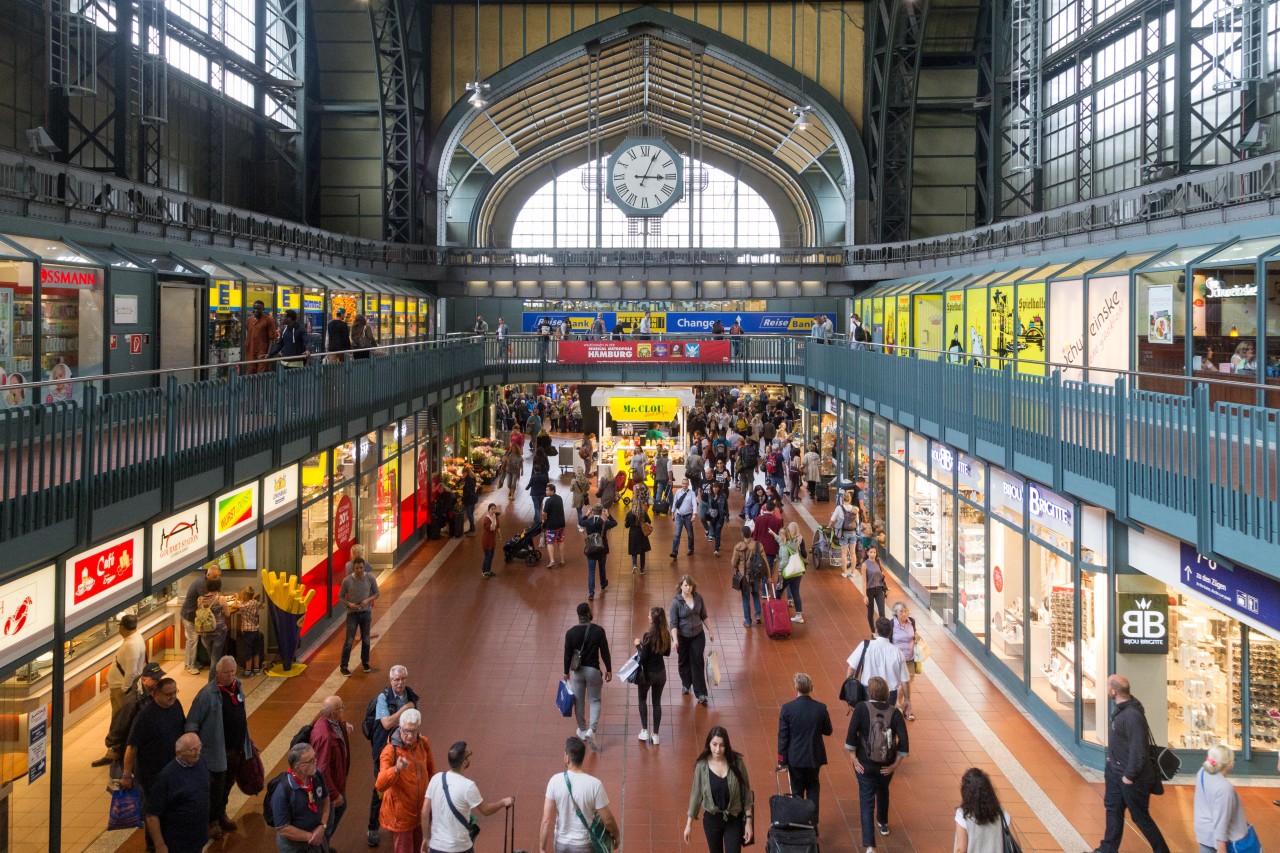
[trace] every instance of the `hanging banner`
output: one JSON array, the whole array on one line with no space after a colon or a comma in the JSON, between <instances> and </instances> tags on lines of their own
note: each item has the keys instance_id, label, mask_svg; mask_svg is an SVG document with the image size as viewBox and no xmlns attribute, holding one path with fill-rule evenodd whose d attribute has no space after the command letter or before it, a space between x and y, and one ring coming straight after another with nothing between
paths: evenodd
<instances>
[{"instance_id":1,"label":"hanging banner","mask_svg":"<svg viewBox=\"0 0 1280 853\"><path fill-rule=\"evenodd\" d=\"M1173 285L1148 286L1148 342L1154 344L1170 344L1174 343Z\"/></svg>"},{"instance_id":2,"label":"hanging banner","mask_svg":"<svg viewBox=\"0 0 1280 853\"><path fill-rule=\"evenodd\" d=\"M668 423L675 419L680 409L680 402L678 398L648 397L611 397L608 403L609 412L612 419L619 422L643 422Z\"/></svg>"},{"instance_id":3,"label":"hanging banner","mask_svg":"<svg viewBox=\"0 0 1280 853\"><path fill-rule=\"evenodd\" d=\"M650 327L653 334L671 333L682 334L710 334L716 320L720 321L726 333L736 320L746 334L810 334L814 320L814 314L747 312L651 312ZM546 318L554 325L564 325L575 335L587 334L596 319L595 312L523 312L521 330L525 333L536 333L540 319ZM629 334L644 316L644 312L602 312L602 318L606 332L611 333L620 322Z\"/></svg>"},{"instance_id":4,"label":"hanging banner","mask_svg":"<svg viewBox=\"0 0 1280 853\"><path fill-rule=\"evenodd\" d=\"M1244 567L1210 559L1200 554L1194 546L1183 541L1180 545L1181 579L1184 584L1202 593L1221 606L1240 612L1270 628L1280 631L1280 580L1263 575Z\"/></svg>"},{"instance_id":5,"label":"hanging banner","mask_svg":"<svg viewBox=\"0 0 1280 853\"><path fill-rule=\"evenodd\" d=\"M559 343L557 360L561 363L577 364L606 363L626 361L701 363L730 363L731 343L727 340L697 341L585 341L567 340Z\"/></svg>"}]
</instances>

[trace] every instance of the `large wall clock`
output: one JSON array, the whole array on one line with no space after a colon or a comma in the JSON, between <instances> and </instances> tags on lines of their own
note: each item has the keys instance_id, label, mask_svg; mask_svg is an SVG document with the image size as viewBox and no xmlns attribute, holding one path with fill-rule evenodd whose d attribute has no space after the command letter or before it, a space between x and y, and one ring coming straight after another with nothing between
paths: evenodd
<instances>
[{"instance_id":1,"label":"large wall clock","mask_svg":"<svg viewBox=\"0 0 1280 853\"><path fill-rule=\"evenodd\" d=\"M607 168L607 196L628 217L659 217L684 196L684 177L682 160L678 152L664 140L654 137L635 137L626 139L609 157Z\"/></svg>"}]
</instances>

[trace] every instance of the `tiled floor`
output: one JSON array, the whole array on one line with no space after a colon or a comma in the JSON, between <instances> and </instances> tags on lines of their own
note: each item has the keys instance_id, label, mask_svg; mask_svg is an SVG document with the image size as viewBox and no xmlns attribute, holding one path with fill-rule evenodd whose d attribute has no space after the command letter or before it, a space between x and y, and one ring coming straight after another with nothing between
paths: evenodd
<instances>
[{"instance_id":1,"label":"tiled floor","mask_svg":"<svg viewBox=\"0 0 1280 853\"><path fill-rule=\"evenodd\" d=\"M335 683L346 702L348 720L358 725L366 701L384 685L390 664L406 664L412 684L424 698L424 727L440 764L451 742L467 739L474 752L471 774L487 799L517 796L517 848L535 850L545 782L562 767L562 745L574 726L554 710L553 699L561 667L563 636L587 590L580 538L571 523L567 537L569 566L550 570L496 562L498 578L481 580L479 538L429 543L385 581L377 619L386 614L444 547L456 549L400 612L373 651L376 674L334 679L342 636L334 634L310 655L307 673L276 688L250 717L255 740L272 755L282 755L303 704L318 702ZM608 631L617 669L644 626L648 606L670 603L680 574L692 573L710 608L724 675L705 709L680 694L672 660L660 746L639 744L634 688L617 681L605 686L599 751L588 754L586 770L602 778L623 829L623 849L633 853L705 849L700 830L688 846L681 839L692 765L710 725L724 725L747 759L754 788L762 798L772 793L778 707L792 697L791 675L801 669L815 678L815 696L828 704L836 730L827 745L831 760L823 775L821 834L823 852L860 850L856 782L842 743L849 717L836 697L848 654L867 635L862 599L832 568L809 572L804 581L805 618L789 640L769 640L760 627L742 628L739 595L730 588L729 554L738 534L727 530L721 558L712 558L710 543L698 539L695 557L669 561L670 521L658 520L648 574L631 575L621 528L612 534L608 592L596 595L596 621ZM919 619L935 653L927 672L917 680L911 754L892 783L891 836L877 841L883 851L950 851L959 777L971 765L988 770L1029 851L1069 849L1077 838L1094 847L1103 829L1102 787L1085 781L935 624ZM340 851L367 850L364 835L373 768L366 743L357 730L349 789L352 803L333 844ZM1190 789L1182 785L1156 801L1153 811L1174 851L1193 851ZM262 824L260 797L240 809L241 828L213 849L274 851L274 838ZM1259 788L1242 791L1248 813L1268 846L1280 846L1280 811L1270 804L1280 790ZM504 507L504 538L518 531L512 517L527 519L532 512L527 492L519 491L514 508L506 507L505 491L492 499ZM477 851L502 850L501 816L486 818ZM1124 851L1148 849L1132 825L1126 835ZM141 851L141 837L136 834L120 849ZM803 504L824 520L831 506ZM787 518L805 523L804 514L787 507ZM889 601L905 596L893 585Z\"/></svg>"}]
</instances>

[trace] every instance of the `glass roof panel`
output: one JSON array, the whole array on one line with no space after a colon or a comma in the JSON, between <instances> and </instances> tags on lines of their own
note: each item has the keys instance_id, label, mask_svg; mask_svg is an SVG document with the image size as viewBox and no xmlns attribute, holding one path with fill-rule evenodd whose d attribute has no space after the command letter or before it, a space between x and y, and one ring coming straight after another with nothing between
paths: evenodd
<instances>
[{"instance_id":1,"label":"glass roof panel","mask_svg":"<svg viewBox=\"0 0 1280 853\"><path fill-rule=\"evenodd\" d=\"M35 254L44 262L60 264L74 264L92 266L100 266L98 262L58 240L11 235L5 234L6 238Z\"/></svg>"},{"instance_id":2,"label":"glass roof panel","mask_svg":"<svg viewBox=\"0 0 1280 853\"><path fill-rule=\"evenodd\" d=\"M1237 263L1254 261L1258 258L1275 250L1280 243L1280 239L1273 237L1259 238L1239 241L1220 250L1209 257L1201 260L1197 264L1214 265L1236 262Z\"/></svg>"},{"instance_id":3,"label":"glass roof panel","mask_svg":"<svg viewBox=\"0 0 1280 853\"><path fill-rule=\"evenodd\" d=\"M1126 254L1114 259L1105 265L1093 271L1091 275L1113 274L1128 271L1144 263L1159 254L1161 252L1144 252L1146 253Z\"/></svg>"},{"instance_id":4,"label":"glass roof panel","mask_svg":"<svg viewBox=\"0 0 1280 853\"><path fill-rule=\"evenodd\" d=\"M1176 248L1140 267L1139 272L1145 272L1178 269L1183 267L1222 244L1208 244L1194 247Z\"/></svg>"}]
</instances>

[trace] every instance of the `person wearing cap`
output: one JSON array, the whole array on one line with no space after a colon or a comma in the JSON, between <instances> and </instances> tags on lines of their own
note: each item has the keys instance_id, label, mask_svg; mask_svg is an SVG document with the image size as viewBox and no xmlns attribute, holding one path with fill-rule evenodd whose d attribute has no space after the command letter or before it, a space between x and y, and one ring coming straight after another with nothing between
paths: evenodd
<instances>
[{"instance_id":1,"label":"person wearing cap","mask_svg":"<svg viewBox=\"0 0 1280 853\"><path fill-rule=\"evenodd\" d=\"M298 326L297 311L290 309L285 311L282 317L282 327L276 340L272 343L269 353L270 357L296 357L304 360L308 353L306 332ZM303 361L285 361L285 367L292 367L301 366Z\"/></svg>"},{"instance_id":2,"label":"person wearing cap","mask_svg":"<svg viewBox=\"0 0 1280 853\"><path fill-rule=\"evenodd\" d=\"M343 360L346 352L351 349L350 328L346 319L346 309L341 307L336 309L334 317L328 323L326 328L327 336L326 351L331 354L332 360L339 361Z\"/></svg>"},{"instance_id":3,"label":"person wearing cap","mask_svg":"<svg viewBox=\"0 0 1280 853\"><path fill-rule=\"evenodd\" d=\"M157 681L165 676L165 671L155 662L145 664L135 685L125 694L124 701L119 709L112 714L110 725L105 739L106 751L103 756L91 762L91 766L96 767L104 766L120 760L124 755L126 743L135 717L144 706L152 701L151 693Z\"/></svg>"},{"instance_id":4,"label":"person wearing cap","mask_svg":"<svg viewBox=\"0 0 1280 853\"><path fill-rule=\"evenodd\" d=\"M147 662L144 638L137 629L137 617L132 614L127 614L121 618L118 631L122 641L107 674L107 682L110 693L110 702L113 716L123 704L127 692L133 688Z\"/></svg>"}]
</instances>

